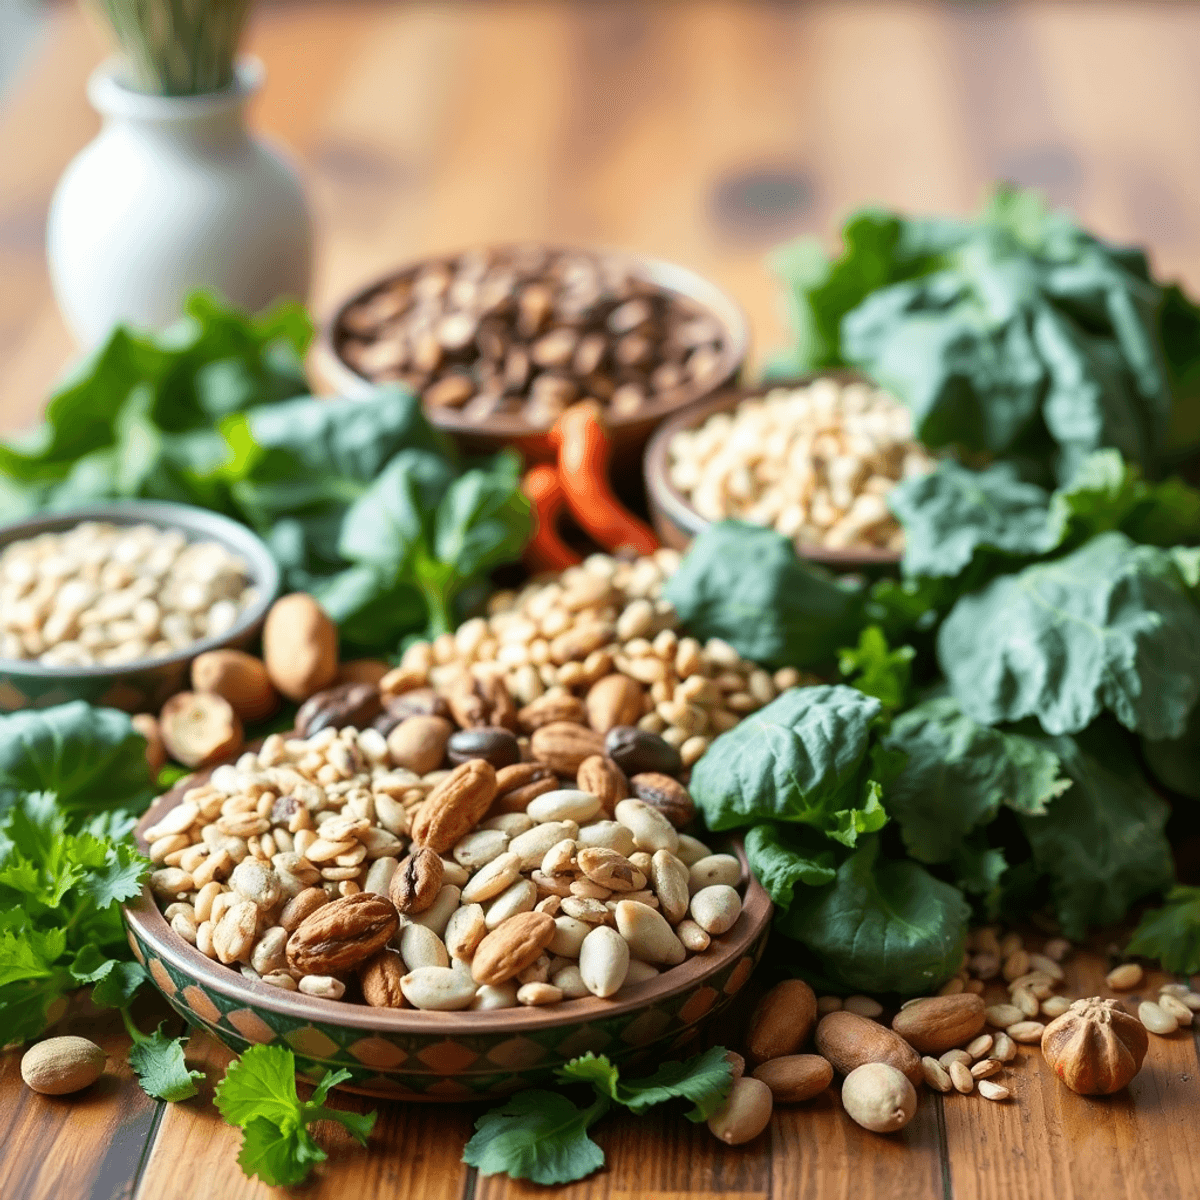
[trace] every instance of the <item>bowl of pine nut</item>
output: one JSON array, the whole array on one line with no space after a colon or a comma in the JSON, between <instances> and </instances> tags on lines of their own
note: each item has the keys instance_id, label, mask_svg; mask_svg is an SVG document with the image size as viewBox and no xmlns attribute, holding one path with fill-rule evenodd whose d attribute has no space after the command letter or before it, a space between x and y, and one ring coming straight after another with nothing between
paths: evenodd
<instances>
[{"instance_id":1,"label":"bowl of pine nut","mask_svg":"<svg viewBox=\"0 0 1200 1200\"><path fill-rule=\"evenodd\" d=\"M0 710L43 707L78 699L131 712L157 711L165 700L185 687L189 664L199 653L222 647L247 648L256 639L280 584L280 572L268 548L251 530L223 515L179 503L118 501L32 517L0 527Z\"/></svg>"},{"instance_id":2,"label":"bowl of pine nut","mask_svg":"<svg viewBox=\"0 0 1200 1200\"><path fill-rule=\"evenodd\" d=\"M773 528L793 541L799 556L837 568L883 569L899 562L903 552L903 529L887 507L886 494L903 478L932 469L933 459L915 438L907 407L856 373L832 371L725 392L664 422L648 446L644 469L648 501L654 525L663 543L682 550L709 523L732 518Z\"/></svg>"}]
</instances>

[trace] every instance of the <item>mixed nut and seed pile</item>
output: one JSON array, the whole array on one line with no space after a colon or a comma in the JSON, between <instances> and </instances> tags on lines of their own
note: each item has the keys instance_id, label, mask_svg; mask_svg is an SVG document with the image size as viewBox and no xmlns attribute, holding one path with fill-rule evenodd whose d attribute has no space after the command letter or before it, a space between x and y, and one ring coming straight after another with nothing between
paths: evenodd
<instances>
[{"instance_id":1,"label":"mixed nut and seed pile","mask_svg":"<svg viewBox=\"0 0 1200 1200\"><path fill-rule=\"evenodd\" d=\"M772 528L794 541L798 548L903 550L903 531L886 504L887 493L902 479L932 470L933 460L913 436L911 411L887 393L868 384L823 377L801 387L773 389L760 398L743 400L734 411L714 414L696 429L678 431L669 444L669 480L706 520L738 519Z\"/></svg>"},{"instance_id":2,"label":"mixed nut and seed pile","mask_svg":"<svg viewBox=\"0 0 1200 1200\"><path fill-rule=\"evenodd\" d=\"M713 316L684 296L660 288L619 258L530 246L495 251L481 250L425 265L382 286L343 313L336 334L338 353L355 371L376 382L401 382L420 393L427 410L459 410L468 420L482 424L496 416L516 417L536 428L549 427L567 406L583 397L598 400L616 417L633 416L652 403L672 400L716 384L723 367L723 329Z\"/></svg>"},{"instance_id":3,"label":"mixed nut and seed pile","mask_svg":"<svg viewBox=\"0 0 1200 1200\"><path fill-rule=\"evenodd\" d=\"M9 543L0 554L0 659L35 660L47 666L72 667L121 664L179 653L197 641L226 634L258 596L245 561L216 541L189 541L184 531L145 524L122 526L88 520L62 533L49 533Z\"/></svg>"},{"instance_id":4,"label":"mixed nut and seed pile","mask_svg":"<svg viewBox=\"0 0 1200 1200\"><path fill-rule=\"evenodd\" d=\"M741 863L683 832L695 814L684 780L712 736L798 682L798 672L762 672L722 643L680 638L660 588L677 557L666 551L631 563L600 556L549 581L494 598L490 615L432 643L417 643L380 683L348 682L312 694L298 710L295 737L271 735L260 749L217 769L146 833L156 870L150 880L174 930L205 954L273 985L334 999L349 995L376 1006L451 1009L553 1003L590 994L606 998L700 952L735 924L741 911ZM236 707L247 699L234 688L216 701ZM283 656L288 671L304 670L303 654ZM283 637L273 611L265 644ZM289 680L300 691L313 680Z\"/></svg>"}]
</instances>

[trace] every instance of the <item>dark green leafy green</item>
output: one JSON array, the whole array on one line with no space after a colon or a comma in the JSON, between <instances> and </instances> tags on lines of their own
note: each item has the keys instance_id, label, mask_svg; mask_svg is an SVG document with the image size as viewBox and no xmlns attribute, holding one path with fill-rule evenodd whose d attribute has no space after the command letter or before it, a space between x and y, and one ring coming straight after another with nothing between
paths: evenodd
<instances>
[{"instance_id":1,"label":"dark green leafy green","mask_svg":"<svg viewBox=\"0 0 1200 1200\"><path fill-rule=\"evenodd\" d=\"M1200 887L1176 886L1168 892L1163 907L1146 912L1126 948L1127 953L1159 960L1167 971L1177 974L1192 975L1200 972Z\"/></svg>"},{"instance_id":2,"label":"dark green leafy green","mask_svg":"<svg viewBox=\"0 0 1200 1200\"><path fill-rule=\"evenodd\" d=\"M1169 809L1148 784L1136 762L1127 737L1111 720L1100 720L1078 736L1046 739L1044 744L1056 754L1073 785L1051 803L1043 816L1022 814L1019 822L1032 850L1033 864L1048 879L1056 912L1066 937L1079 938L1089 926L1118 921L1135 901L1170 886L1174 873L1170 846L1163 832Z\"/></svg>"},{"instance_id":3,"label":"dark green leafy green","mask_svg":"<svg viewBox=\"0 0 1200 1200\"><path fill-rule=\"evenodd\" d=\"M790 541L772 530L728 520L709 525L697 536L665 589L665 596L675 607L684 626L699 638L719 637L729 642L746 658L773 666L807 666L833 659L838 649L856 636L861 605L860 594L838 584L824 571L799 559Z\"/></svg>"},{"instance_id":4,"label":"dark green leafy green","mask_svg":"<svg viewBox=\"0 0 1200 1200\"><path fill-rule=\"evenodd\" d=\"M882 708L879 701L853 688L837 685L791 689L717 739L694 769L690 785L693 797L710 830L723 830L769 820L805 823L852 847L859 833L880 828L886 820L877 787L867 786L868 748L872 727Z\"/></svg>"},{"instance_id":5,"label":"dark green leafy green","mask_svg":"<svg viewBox=\"0 0 1200 1200\"><path fill-rule=\"evenodd\" d=\"M751 827L745 835L744 846L750 867L777 907L785 909L791 905L796 886L819 887L832 881L836 876L838 854L819 834L805 827L784 825L764 822Z\"/></svg>"},{"instance_id":6,"label":"dark green leafy green","mask_svg":"<svg viewBox=\"0 0 1200 1200\"><path fill-rule=\"evenodd\" d=\"M324 1119L339 1122L359 1143L365 1146L378 1114L357 1114L327 1107L324 1102L331 1087L352 1077L349 1071L326 1072L306 1103L297 1096L293 1051L278 1045L256 1045L247 1050L229 1066L214 1095L214 1102L225 1121L245 1130L238 1161L247 1177L256 1177L273 1186L295 1186L306 1179L314 1165L328 1158L309 1133L307 1126Z\"/></svg>"},{"instance_id":7,"label":"dark green leafy green","mask_svg":"<svg viewBox=\"0 0 1200 1200\"><path fill-rule=\"evenodd\" d=\"M1127 727L1153 738L1179 737L1200 691L1200 612L1192 605L1172 556L1158 548L1134 545L1123 533L1100 534L1063 558L997 579L978 592L962 597L942 624L938 636L938 659L962 710L979 723L992 724L1035 716L1049 734L1079 732L1107 708Z\"/></svg>"},{"instance_id":8,"label":"dark green leafy green","mask_svg":"<svg viewBox=\"0 0 1200 1200\"><path fill-rule=\"evenodd\" d=\"M1044 489L1021 480L1013 466L1003 462L982 471L972 471L950 460L942 460L932 472L901 481L888 496L889 507L905 527L904 572L906 576L955 577L965 570L982 549L1016 557L1039 556L1051 547L1047 527L1048 494Z\"/></svg>"},{"instance_id":9,"label":"dark green leafy green","mask_svg":"<svg viewBox=\"0 0 1200 1200\"><path fill-rule=\"evenodd\" d=\"M1141 739L1142 753L1151 773L1163 786L1181 795L1200 801L1200 704L1192 710L1186 729L1179 738L1159 740Z\"/></svg>"},{"instance_id":10,"label":"dark green leafy green","mask_svg":"<svg viewBox=\"0 0 1200 1200\"><path fill-rule=\"evenodd\" d=\"M155 794L145 756L146 740L135 731L128 715L113 709L93 707L80 700L45 709L22 710L0 717L0 815L26 792L53 792L62 811L82 814L115 808L140 811Z\"/></svg>"},{"instance_id":11,"label":"dark green leafy green","mask_svg":"<svg viewBox=\"0 0 1200 1200\"><path fill-rule=\"evenodd\" d=\"M1062 777L1060 760L1049 747L1029 737L977 724L963 713L957 699L940 696L916 706L896 718L884 740L886 746L907 756L903 770L887 790L887 808L900 827L906 848L913 857L924 863L948 863L963 851L962 843L973 829L991 822L1003 806L1032 815L1044 815L1047 805L1072 785L1070 780ZM992 874L998 863L973 863L973 871Z\"/></svg>"},{"instance_id":12,"label":"dark green leafy green","mask_svg":"<svg viewBox=\"0 0 1200 1200\"><path fill-rule=\"evenodd\" d=\"M971 908L957 889L935 878L914 861L882 859L879 839L870 838L842 863L832 884L807 890L796 896L789 910L778 918L778 929L817 954L823 972L833 983L849 991L892 992L910 995L928 995L960 968Z\"/></svg>"}]
</instances>

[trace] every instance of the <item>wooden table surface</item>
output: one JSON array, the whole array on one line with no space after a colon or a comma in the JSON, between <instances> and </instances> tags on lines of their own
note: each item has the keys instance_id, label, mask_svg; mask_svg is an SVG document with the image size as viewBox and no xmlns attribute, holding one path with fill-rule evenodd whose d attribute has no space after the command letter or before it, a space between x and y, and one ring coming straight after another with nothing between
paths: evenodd
<instances>
[{"instance_id":1,"label":"wooden table surface","mask_svg":"<svg viewBox=\"0 0 1200 1200\"><path fill-rule=\"evenodd\" d=\"M313 309L324 315L348 289L394 262L476 242L529 237L627 246L682 261L717 280L746 306L761 352L779 341L775 289L762 261L771 244L804 231L831 238L844 211L869 201L924 210L968 211L997 177L1039 186L1105 235L1148 244L1158 269L1200 288L1200 74L1200 9L1179 4L990 5L674 3L329 3L266 3L256 15L249 45L268 64L268 86L253 111L257 124L290 147L307 171L320 236ZM1083 1101L1056 1084L1035 1053L1021 1052L1011 1103L926 1095L915 1121L897 1137L873 1137L847 1122L831 1096L777 1114L768 1134L735 1151L675 1116L608 1117L597 1132L609 1169L563 1193L579 1200L699 1200L703 1197L1008 1200L1182 1200L1200 1195L1200 1062L1192 1033L1153 1040L1146 1067L1125 1095ZM238 1134L217 1119L210 1092L175 1107L147 1100L123 1065L124 1038L110 1020L77 1015L65 1027L97 1036L114 1057L102 1082L76 1098L38 1098L20 1085L16 1054L0 1055L0 1196L3 1200L243 1198L272 1194L242 1176L234 1161ZM72 352L50 295L42 243L47 202L60 171L98 127L82 96L85 77L106 48L76 7L60 5L24 73L0 104L0 429L27 427ZM330 1159L304 1197L409 1195L436 1200L501 1200L542 1190L478 1177L458 1161L475 1110L384 1104L368 1152L323 1129ZM1068 972L1074 995L1103 994L1103 955L1079 954ZM222 1051L197 1036L188 1055L218 1079Z\"/></svg>"}]
</instances>

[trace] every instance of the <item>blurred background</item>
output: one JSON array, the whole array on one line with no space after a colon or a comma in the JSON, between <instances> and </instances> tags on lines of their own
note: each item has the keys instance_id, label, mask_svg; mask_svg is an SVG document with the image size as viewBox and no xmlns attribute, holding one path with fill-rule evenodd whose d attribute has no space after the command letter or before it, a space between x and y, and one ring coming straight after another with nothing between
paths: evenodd
<instances>
[{"instance_id":1,"label":"blurred background","mask_svg":"<svg viewBox=\"0 0 1200 1200\"><path fill-rule=\"evenodd\" d=\"M770 246L804 232L832 240L847 210L873 202L925 211L970 212L996 178L1036 186L1102 235L1147 244L1157 271L1200 287L1200 241L1195 198L1200 189L1200 4L1061 3L992 4L673 2L372 2L368 0L261 0L252 12L247 48L266 62L267 82L252 111L252 124L290 149L304 173L316 219L316 275L310 303L319 319L353 287L391 266L434 251L524 237L629 247L687 264L729 290L749 312L757 360L781 339L775 285L763 260ZM73 351L51 295L43 251L47 205L60 172L100 125L83 92L88 73L110 51L99 23L75 1L0 0L0 421L6 430L27 426Z\"/></svg>"}]
</instances>

